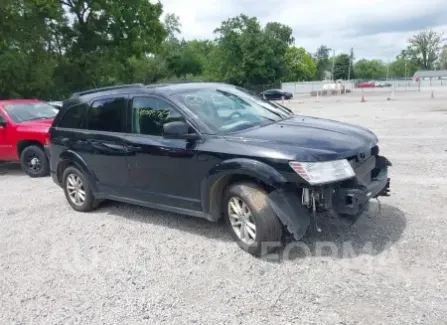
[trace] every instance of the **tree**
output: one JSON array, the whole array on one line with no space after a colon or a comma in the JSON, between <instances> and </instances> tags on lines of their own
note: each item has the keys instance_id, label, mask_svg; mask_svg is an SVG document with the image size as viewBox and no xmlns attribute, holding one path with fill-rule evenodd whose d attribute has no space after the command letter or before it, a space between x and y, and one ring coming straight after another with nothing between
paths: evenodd
<instances>
[{"instance_id":1,"label":"tree","mask_svg":"<svg viewBox=\"0 0 447 325\"><path fill-rule=\"evenodd\" d=\"M293 41L291 28L277 23L269 23L263 30L257 18L247 16L242 14L222 22L221 26L214 31L217 36L216 40L217 48L213 53L214 56L213 61L217 64L215 73L219 74L224 81L239 85L252 84L252 85L270 83L280 79L284 74L286 70L282 59L288 47Z\"/></svg>"},{"instance_id":2,"label":"tree","mask_svg":"<svg viewBox=\"0 0 447 325\"><path fill-rule=\"evenodd\" d=\"M350 63L350 58L348 54L341 54L335 57L334 72L334 80L341 79L347 80L348 76L349 69Z\"/></svg>"},{"instance_id":3,"label":"tree","mask_svg":"<svg viewBox=\"0 0 447 325\"><path fill-rule=\"evenodd\" d=\"M443 47L440 54L439 58L439 62L438 63L439 69L447 69L447 46L443 46Z\"/></svg>"},{"instance_id":4,"label":"tree","mask_svg":"<svg viewBox=\"0 0 447 325\"><path fill-rule=\"evenodd\" d=\"M133 81L132 71L128 59L132 57L141 58L146 54L156 52L168 34L160 19L162 12L162 6L159 2L154 4L145 0L92 1L88 0L59 0L64 9L72 14L74 20L67 30L66 37L71 40L67 45L66 52L70 71L77 71L77 77L73 86L77 88L107 84L109 80L120 80L125 83ZM104 78L105 71L115 74L112 78Z\"/></svg>"},{"instance_id":5,"label":"tree","mask_svg":"<svg viewBox=\"0 0 447 325\"><path fill-rule=\"evenodd\" d=\"M0 8L0 98L49 96L52 88L54 86L53 73L56 67L57 61L53 51L53 35L52 25L62 21L62 11L56 6L52 5L51 1L23 0L4 0Z\"/></svg>"},{"instance_id":6,"label":"tree","mask_svg":"<svg viewBox=\"0 0 447 325\"><path fill-rule=\"evenodd\" d=\"M324 74L327 69L328 69L329 65L329 56L330 48L324 45L321 45L317 50L315 54L315 58L317 73L317 79L321 80L324 79Z\"/></svg>"},{"instance_id":7,"label":"tree","mask_svg":"<svg viewBox=\"0 0 447 325\"><path fill-rule=\"evenodd\" d=\"M377 79L382 78L386 76L386 71L387 69L383 62L378 60L367 60L363 59L356 62L354 66L356 77L362 79Z\"/></svg>"},{"instance_id":8,"label":"tree","mask_svg":"<svg viewBox=\"0 0 447 325\"><path fill-rule=\"evenodd\" d=\"M166 14L166 15L164 19L164 24L163 24L167 34L167 39L169 40L173 39L177 39L177 35L181 33L181 28L180 17L172 13Z\"/></svg>"},{"instance_id":9,"label":"tree","mask_svg":"<svg viewBox=\"0 0 447 325\"><path fill-rule=\"evenodd\" d=\"M405 59L401 57L398 57L397 59L390 64L389 71L389 76L393 78L412 77L414 74L418 69L418 63L413 60L409 59Z\"/></svg>"},{"instance_id":10,"label":"tree","mask_svg":"<svg viewBox=\"0 0 447 325\"><path fill-rule=\"evenodd\" d=\"M312 58L311 54L301 47L299 48L293 46L288 48L284 56L284 60L286 68L286 73L284 81L312 80L315 76L316 72L316 65Z\"/></svg>"},{"instance_id":11,"label":"tree","mask_svg":"<svg viewBox=\"0 0 447 325\"><path fill-rule=\"evenodd\" d=\"M430 29L427 30L424 30L412 36L408 41L410 44L408 51L417 58L419 65L421 69L428 70L433 69L435 64L439 57L441 48L441 41L444 33L438 33Z\"/></svg>"},{"instance_id":12,"label":"tree","mask_svg":"<svg viewBox=\"0 0 447 325\"><path fill-rule=\"evenodd\" d=\"M178 51L170 54L166 60L167 64L167 68L176 76L185 78L187 74L198 75L202 72L202 65L196 53L192 50L187 42L183 41Z\"/></svg>"}]
</instances>

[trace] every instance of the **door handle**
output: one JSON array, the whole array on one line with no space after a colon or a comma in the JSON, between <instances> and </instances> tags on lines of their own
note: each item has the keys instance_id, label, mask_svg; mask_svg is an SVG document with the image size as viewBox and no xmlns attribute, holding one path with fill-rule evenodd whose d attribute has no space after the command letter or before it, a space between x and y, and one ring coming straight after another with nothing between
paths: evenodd
<instances>
[{"instance_id":1,"label":"door handle","mask_svg":"<svg viewBox=\"0 0 447 325\"><path fill-rule=\"evenodd\" d=\"M125 145L124 146L124 150L125 148L126 152L136 152L141 150L142 148L141 146Z\"/></svg>"}]
</instances>

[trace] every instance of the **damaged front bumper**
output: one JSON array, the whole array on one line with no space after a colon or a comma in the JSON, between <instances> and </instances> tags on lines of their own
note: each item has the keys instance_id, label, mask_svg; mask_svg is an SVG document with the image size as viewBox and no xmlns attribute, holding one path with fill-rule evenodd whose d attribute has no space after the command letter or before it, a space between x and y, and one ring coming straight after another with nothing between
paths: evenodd
<instances>
[{"instance_id":1,"label":"damaged front bumper","mask_svg":"<svg viewBox=\"0 0 447 325\"><path fill-rule=\"evenodd\" d=\"M385 157L379 156L374 156L356 169L356 177L344 182L314 187L297 189L292 187L286 188L287 187L277 189L269 194L269 199L270 205L278 217L297 241L305 234L309 225L314 221L317 229L319 229L316 222L316 213L329 211L333 212L340 217L355 222L368 208L370 199L382 196L389 196L390 186L390 179L388 176L388 167L392 165ZM306 195L307 199L303 199Z\"/></svg>"},{"instance_id":2,"label":"damaged front bumper","mask_svg":"<svg viewBox=\"0 0 447 325\"><path fill-rule=\"evenodd\" d=\"M342 216L348 216L357 217L367 210L369 200L381 196L389 196L390 186L390 179L388 176L388 172L387 168L382 168L374 178L372 178L370 183L366 185L354 184L353 187L340 187L335 190L332 200L332 206L335 213Z\"/></svg>"}]
</instances>

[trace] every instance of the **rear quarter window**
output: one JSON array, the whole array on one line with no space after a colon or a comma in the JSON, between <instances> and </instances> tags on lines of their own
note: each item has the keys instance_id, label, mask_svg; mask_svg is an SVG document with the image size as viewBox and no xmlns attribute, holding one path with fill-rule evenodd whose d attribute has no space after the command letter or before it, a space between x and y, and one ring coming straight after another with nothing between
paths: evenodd
<instances>
[{"instance_id":1,"label":"rear quarter window","mask_svg":"<svg viewBox=\"0 0 447 325\"><path fill-rule=\"evenodd\" d=\"M73 106L72 106L65 111L60 119L58 124L55 126L62 128L72 128L76 129L78 128L82 128L82 124L84 117L86 111L88 106L85 104L81 104Z\"/></svg>"}]
</instances>

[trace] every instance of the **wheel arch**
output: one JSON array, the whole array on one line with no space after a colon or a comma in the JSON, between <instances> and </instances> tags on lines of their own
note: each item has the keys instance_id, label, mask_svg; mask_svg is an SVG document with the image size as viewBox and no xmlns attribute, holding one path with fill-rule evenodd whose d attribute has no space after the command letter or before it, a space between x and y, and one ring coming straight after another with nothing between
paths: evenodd
<instances>
[{"instance_id":1,"label":"wheel arch","mask_svg":"<svg viewBox=\"0 0 447 325\"><path fill-rule=\"evenodd\" d=\"M43 145L40 141L36 140L26 139L22 139L24 140L21 140L17 143L16 148L18 156L19 158L24 149L30 146L34 145L40 147L43 151Z\"/></svg>"},{"instance_id":2,"label":"wheel arch","mask_svg":"<svg viewBox=\"0 0 447 325\"><path fill-rule=\"evenodd\" d=\"M90 184L89 184L93 193L97 193L98 189L96 184L96 180L93 174L89 169L83 158L79 155L73 151L65 151L59 156L59 161L57 165L56 172L58 182L62 185L63 183L62 176L64 172L67 168L71 166L75 167L81 171L85 176L88 180Z\"/></svg>"},{"instance_id":3,"label":"wheel arch","mask_svg":"<svg viewBox=\"0 0 447 325\"><path fill-rule=\"evenodd\" d=\"M218 221L222 216L222 201L226 188L232 184L240 182L251 182L259 184L268 194L275 189L280 187L288 181L275 169L271 166L265 163L256 160L248 159L232 159L220 163L210 170L209 174L202 183L201 190L201 195L203 210L209 217L211 221Z\"/></svg>"}]
</instances>

